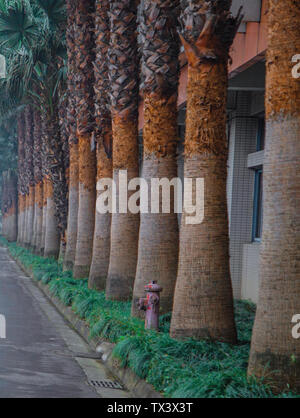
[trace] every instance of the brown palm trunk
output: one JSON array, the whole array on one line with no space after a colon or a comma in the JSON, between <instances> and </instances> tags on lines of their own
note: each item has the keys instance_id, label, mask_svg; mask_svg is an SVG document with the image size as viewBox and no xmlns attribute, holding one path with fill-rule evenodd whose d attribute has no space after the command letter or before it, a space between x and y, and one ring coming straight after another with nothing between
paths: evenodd
<instances>
[{"instance_id":1,"label":"brown palm trunk","mask_svg":"<svg viewBox=\"0 0 300 418\"><path fill-rule=\"evenodd\" d=\"M63 144L60 133L58 104L54 101L52 111L42 115L43 133L43 158L44 174L47 178L46 191L47 207L44 255L58 258L60 249L60 241L64 231L65 221L67 210L67 189L66 174L64 162Z\"/></svg>"},{"instance_id":2,"label":"brown palm trunk","mask_svg":"<svg viewBox=\"0 0 300 418\"><path fill-rule=\"evenodd\" d=\"M28 204L27 226L27 231L26 246L31 249L32 247L33 232L34 220L34 212L35 196L35 192L34 185L32 184L31 183L29 187Z\"/></svg>"},{"instance_id":3,"label":"brown palm trunk","mask_svg":"<svg viewBox=\"0 0 300 418\"><path fill-rule=\"evenodd\" d=\"M18 234L17 243L21 245L23 241L23 236L24 218L24 195L20 192L18 196L19 209L18 212Z\"/></svg>"},{"instance_id":4,"label":"brown palm trunk","mask_svg":"<svg viewBox=\"0 0 300 418\"><path fill-rule=\"evenodd\" d=\"M27 224L28 214L28 196L27 191L24 196L24 219L23 236L23 242L22 244L25 248L27 236L28 233L27 228L28 222Z\"/></svg>"},{"instance_id":5,"label":"brown palm trunk","mask_svg":"<svg viewBox=\"0 0 300 418\"><path fill-rule=\"evenodd\" d=\"M110 249L111 213L102 214L98 213L96 208L95 219L95 226L93 246L93 255L89 278L89 287L98 290L105 290L109 265ZM102 142L98 140L97 145L97 181L98 181L104 178L112 178L112 159L107 155ZM107 134L111 136L111 131ZM99 192L97 192L99 197Z\"/></svg>"},{"instance_id":6,"label":"brown palm trunk","mask_svg":"<svg viewBox=\"0 0 300 418\"><path fill-rule=\"evenodd\" d=\"M59 190L59 217L60 237L60 241L59 262L63 264L66 252L67 229L68 217L69 190L70 184L69 185L70 176L70 150L69 145L70 129L68 124L67 115L69 103L69 91L61 91L62 99L60 99L59 108L59 116L60 134L62 151L61 154L63 161L62 167L61 167L63 175L63 181L62 186Z\"/></svg>"},{"instance_id":7,"label":"brown palm trunk","mask_svg":"<svg viewBox=\"0 0 300 418\"><path fill-rule=\"evenodd\" d=\"M18 194L19 198L18 229L18 236L17 243L23 245L24 230L24 226L25 222L24 218L25 212L25 201L24 178L24 167L25 151L24 144L25 140L24 127L24 114L20 113L18 116L17 130L18 138Z\"/></svg>"},{"instance_id":8,"label":"brown palm trunk","mask_svg":"<svg viewBox=\"0 0 300 418\"><path fill-rule=\"evenodd\" d=\"M60 236L57 225L56 211L55 207L54 196L54 190L52 181L49 177L46 181L46 198L47 202L46 219L44 255L46 257L51 257L58 258L60 246Z\"/></svg>"},{"instance_id":9,"label":"brown palm trunk","mask_svg":"<svg viewBox=\"0 0 300 418\"><path fill-rule=\"evenodd\" d=\"M21 193L19 196L19 204L20 208L19 217L20 221L19 222L18 243L21 245L23 245L24 241L24 235L25 217L25 194Z\"/></svg>"},{"instance_id":10,"label":"brown palm trunk","mask_svg":"<svg viewBox=\"0 0 300 418\"><path fill-rule=\"evenodd\" d=\"M95 214L96 193L95 186L95 155L94 151L91 151L90 134L85 135L79 135L79 200L78 215L77 238L75 264L73 274L75 278L84 278L89 276L90 267L92 259L92 251L94 230Z\"/></svg>"},{"instance_id":11,"label":"brown palm trunk","mask_svg":"<svg viewBox=\"0 0 300 418\"><path fill-rule=\"evenodd\" d=\"M176 147L178 139L177 112L177 97L179 70L178 54L179 50L179 41L176 28L179 1L168 2L161 0L154 2L150 0L144 0L144 21L142 27L143 61L144 93L144 144L143 177L147 182L150 191L152 178L173 180L177 178L177 170ZM141 222L139 236L138 261L133 295L132 316L145 316L138 308L137 303L140 298L144 296L145 285L151 281L156 280L163 288L161 295L161 312L165 313L172 310L174 291L176 279L178 260L178 216L175 210L173 197L169 213L151 213L150 205L147 214L141 214ZM150 39L146 35L150 32L154 34ZM159 207L161 208L162 200L160 196Z\"/></svg>"},{"instance_id":12,"label":"brown palm trunk","mask_svg":"<svg viewBox=\"0 0 300 418\"><path fill-rule=\"evenodd\" d=\"M69 155L69 178L68 201L68 213L67 222L66 243L66 247L64 259L64 270L68 270L72 271L74 266L76 253L77 231L79 196L79 163L76 116L76 98L75 91L76 85L75 81L76 69L76 47L75 42L76 4L71 0L66 0L67 10L67 31L66 36L67 42L68 64L68 96L67 117L68 129Z\"/></svg>"},{"instance_id":13,"label":"brown palm trunk","mask_svg":"<svg viewBox=\"0 0 300 418\"><path fill-rule=\"evenodd\" d=\"M33 132L34 136L34 170L35 192L34 215L34 235L33 239L32 246L35 251L39 253L39 247L41 239L42 229L42 217L43 195L43 186L42 179L43 181L42 170L42 145L41 118L40 111L34 110L34 128Z\"/></svg>"},{"instance_id":14,"label":"brown palm trunk","mask_svg":"<svg viewBox=\"0 0 300 418\"><path fill-rule=\"evenodd\" d=\"M139 176L138 153L138 76L137 35L137 2L133 0L114 1L110 2L110 12L111 33L109 55L109 73L111 89L112 122L113 136L113 178L117 186L117 202L119 202L119 170L126 170L128 181ZM139 215L130 213L120 214L117 209L117 213L112 214L111 235L110 260L106 292L107 299L124 300L131 298L136 270L138 246Z\"/></svg>"},{"instance_id":15,"label":"brown palm trunk","mask_svg":"<svg viewBox=\"0 0 300 418\"><path fill-rule=\"evenodd\" d=\"M27 106L25 110L25 155L27 190L26 200L25 237L25 246L30 248L33 235L34 206L34 162L33 158L34 152L33 122L33 112L31 107Z\"/></svg>"},{"instance_id":16,"label":"brown palm trunk","mask_svg":"<svg viewBox=\"0 0 300 418\"><path fill-rule=\"evenodd\" d=\"M40 254L43 255L44 255L45 247L46 229L47 213L47 192L48 178L46 174L47 173L44 173L43 180L43 207L42 212L43 210L42 221L42 231L40 249Z\"/></svg>"},{"instance_id":17,"label":"brown palm trunk","mask_svg":"<svg viewBox=\"0 0 300 418\"><path fill-rule=\"evenodd\" d=\"M81 278L88 277L92 258L93 239L95 216L96 186L95 184L96 178L96 162L95 151L91 146L91 142L94 123L94 119L91 110L93 107L93 92L94 76L93 67L94 51L93 26L94 0L79 0L77 6L76 19L77 47L76 62L79 80L76 87L77 113L77 132L79 152L79 199L76 252L73 274L75 278Z\"/></svg>"},{"instance_id":18,"label":"brown palm trunk","mask_svg":"<svg viewBox=\"0 0 300 418\"><path fill-rule=\"evenodd\" d=\"M95 27L96 55L94 67L95 81L95 135L97 146L97 182L104 178L112 178L112 128L111 117L109 109L109 98L108 93L109 89L108 68L108 49L110 36L109 17L109 0L96 0ZM95 226L93 244L93 252L92 261L89 278L89 287L99 290L105 290L109 264L110 246L111 214L109 213L103 214L98 212L96 206L95 215ZM96 195L99 196L100 192L99 190Z\"/></svg>"},{"instance_id":19,"label":"brown palm trunk","mask_svg":"<svg viewBox=\"0 0 300 418\"><path fill-rule=\"evenodd\" d=\"M41 180L36 184L35 195L35 210L36 226L35 245L35 249L36 253L41 254L42 242L42 236L43 214L43 181Z\"/></svg>"},{"instance_id":20,"label":"brown palm trunk","mask_svg":"<svg viewBox=\"0 0 300 418\"><path fill-rule=\"evenodd\" d=\"M8 228L8 219L7 221L8 213L9 200L8 181L8 174L6 171L2 172L1 185L1 207L2 217L1 222L2 220L2 226L1 233L4 238L7 238Z\"/></svg>"},{"instance_id":21,"label":"brown palm trunk","mask_svg":"<svg viewBox=\"0 0 300 418\"><path fill-rule=\"evenodd\" d=\"M188 224L188 215L184 209L180 233L179 263L171 327L171 336L177 338L187 337L206 338L232 343L237 339L234 319L232 286L230 277L228 223L226 189L227 166L226 111L227 87L227 66L229 49L235 35L238 22L228 13L230 2L225 7L223 0L205 2L199 1L195 6L189 5L184 11L182 17L182 38L188 60L188 88L184 177L192 179L204 178L204 220L198 224ZM198 31L198 38L195 42L195 31ZM193 193L193 203L196 197L194 188Z\"/></svg>"},{"instance_id":22,"label":"brown palm trunk","mask_svg":"<svg viewBox=\"0 0 300 418\"><path fill-rule=\"evenodd\" d=\"M291 58L300 52L300 8L298 3L291 0L281 2L270 0L268 14L268 41L266 87L266 139L264 169L264 208L262 245L260 257L260 284L259 299L252 339L250 359L248 373L259 378L265 376L276 390L291 389L300 392L300 342L292 336L292 317L300 312L300 213L299 209L300 191L300 82L291 75L292 65Z\"/></svg>"},{"instance_id":23,"label":"brown palm trunk","mask_svg":"<svg viewBox=\"0 0 300 418\"><path fill-rule=\"evenodd\" d=\"M76 141L72 142L70 140L70 169L69 192L68 219L66 251L64 261L64 269L72 271L74 266L75 260L76 251L77 233L78 214L79 194L79 185L78 181L79 179L78 164L79 160L78 149L78 144Z\"/></svg>"},{"instance_id":24,"label":"brown palm trunk","mask_svg":"<svg viewBox=\"0 0 300 418\"><path fill-rule=\"evenodd\" d=\"M17 241L17 234L18 230L17 223L17 210L18 206L17 187L17 178L15 174L15 173L10 170L9 169L8 176L8 180L9 198L10 204L8 210L8 226L7 237L8 241L13 242Z\"/></svg>"}]
</instances>

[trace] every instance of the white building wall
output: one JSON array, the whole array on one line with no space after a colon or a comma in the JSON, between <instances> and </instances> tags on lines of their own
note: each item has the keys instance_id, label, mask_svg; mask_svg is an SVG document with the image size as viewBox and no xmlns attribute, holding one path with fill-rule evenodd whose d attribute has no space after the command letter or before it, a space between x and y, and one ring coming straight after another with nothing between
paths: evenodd
<instances>
[{"instance_id":1,"label":"white building wall","mask_svg":"<svg viewBox=\"0 0 300 418\"><path fill-rule=\"evenodd\" d=\"M253 196L254 188L254 172L248 168L248 155L256 151L256 142L258 122L256 118L251 118L251 92L240 92L236 92L236 110L231 113L229 147L229 152L228 193L230 228L230 257L231 273L234 296L236 298L241 298L242 294L243 258L243 245L246 243L251 243L252 231Z\"/></svg>"}]
</instances>

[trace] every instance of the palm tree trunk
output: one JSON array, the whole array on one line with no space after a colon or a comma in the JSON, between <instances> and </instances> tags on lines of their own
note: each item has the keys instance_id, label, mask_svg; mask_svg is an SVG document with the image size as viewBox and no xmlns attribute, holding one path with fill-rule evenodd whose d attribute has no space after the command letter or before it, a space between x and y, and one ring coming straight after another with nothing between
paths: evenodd
<instances>
[{"instance_id":1,"label":"palm tree trunk","mask_svg":"<svg viewBox=\"0 0 300 418\"><path fill-rule=\"evenodd\" d=\"M47 203L45 233L44 256L47 257L51 257L58 258L60 246L60 236L57 223L55 203L54 200L54 189L52 180L49 177L46 181L46 199Z\"/></svg>"},{"instance_id":2,"label":"palm tree trunk","mask_svg":"<svg viewBox=\"0 0 300 418\"><path fill-rule=\"evenodd\" d=\"M13 242L17 241L17 208L18 204L17 191L17 178L15 174L12 170L8 170L8 193L9 199L8 214L7 237L8 241Z\"/></svg>"},{"instance_id":3,"label":"palm tree trunk","mask_svg":"<svg viewBox=\"0 0 300 418\"><path fill-rule=\"evenodd\" d=\"M17 129L18 139L18 199L19 203L18 230L18 238L17 240L18 244L23 244L24 230L25 201L24 180L24 161L25 157L24 140L25 140L24 135L24 116L23 112L18 115Z\"/></svg>"},{"instance_id":4,"label":"palm tree trunk","mask_svg":"<svg viewBox=\"0 0 300 418\"><path fill-rule=\"evenodd\" d=\"M18 199L18 208L19 206L18 215L18 232L17 243L20 245L22 245L23 240L23 236L24 218L24 196L23 194L19 192Z\"/></svg>"},{"instance_id":5,"label":"palm tree trunk","mask_svg":"<svg viewBox=\"0 0 300 418\"><path fill-rule=\"evenodd\" d=\"M95 130L95 134L97 146L97 182L104 178L112 178L112 128L111 117L109 109L109 98L108 93L109 89L108 68L108 50L110 35L109 18L108 14L109 10L109 0L96 0L95 27L96 55L94 67L95 81L95 119L96 123ZM110 247L111 213L102 214L98 212L96 206L95 213L95 226L93 244L93 252L92 261L89 278L89 287L99 290L105 290L109 265Z\"/></svg>"},{"instance_id":6,"label":"palm tree trunk","mask_svg":"<svg viewBox=\"0 0 300 418\"><path fill-rule=\"evenodd\" d=\"M96 194L95 185L95 155L94 151L91 151L90 138L90 134L85 135L79 135L79 200L78 215L77 238L75 264L73 274L75 278L85 278L89 276L90 267L92 259L92 251L94 230Z\"/></svg>"},{"instance_id":7,"label":"palm tree trunk","mask_svg":"<svg viewBox=\"0 0 300 418\"><path fill-rule=\"evenodd\" d=\"M170 2L165 0L156 1L144 0L144 21L141 27L143 50L144 104L144 143L143 176L150 188L152 178L174 180L177 176L177 165L176 152L178 137L177 114L177 97L179 73L179 42L176 26L179 1ZM141 222L139 236L138 261L133 295L132 316L144 316L144 313L139 310L137 304L138 300L144 296L145 285L151 281L156 280L164 288L161 297L161 313L171 312L172 308L178 261L178 219L174 209L174 197L172 201L169 213L154 213L141 214ZM151 38L147 37L148 32L154 33ZM161 206L162 200L160 196L159 208Z\"/></svg>"},{"instance_id":8,"label":"palm tree trunk","mask_svg":"<svg viewBox=\"0 0 300 418\"><path fill-rule=\"evenodd\" d=\"M201 224L189 224L188 214L184 209L180 233L179 263L171 327L171 336L177 338L187 337L206 338L232 343L237 339L234 319L232 286L230 277L228 223L226 188L227 168L226 107L227 93L227 69L229 49L234 38L239 20L235 20L228 12L231 1L224 7L224 0L210 1L205 4L201 1L191 4L183 11L182 18L183 31L181 36L188 60L188 88L184 177L192 179L204 179L204 218ZM196 198L195 187L192 194L194 203ZM199 33L195 42L195 31Z\"/></svg>"},{"instance_id":9,"label":"palm tree trunk","mask_svg":"<svg viewBox=\"0 0 300 418\"><path fill-rule=\"evenodd\" d=\"M43 206L42 225L42 231L40 249L40 254L44 256L45 250L46 228L47 216L47 194L48 176L45 172L43 178Z\"/></svg>"},{"instance_id":10,"label":"palm tree trunk","mask_svg":"<svg viewBox=\"0 0 300 418\"><path fill-rule=\"evenodd\" d=\"M61 91L62 98L59 104L59 116L60 134L62 151L63 165L62 163L63 177L64 181L60 189L59 200L60 208L59 212L60 218L60 241L59 262L63 263L64 261L66 250L67 233L68 213L69 194L70 172L70 150L69 145L70 129L73 129L73 127L69 128L67 117L68 108L69 102L69 91Z\"/></svg>"},{"instance_id":11,"label":"palm tree trunk","mask_svg":"<svg viewBox=\"0 0 300 418\"><path fill-rule=\"evenodd\" d=\"M24 209L24 224L23 241L23 246L26 247L26 244L28 240L28 203L29 197L28 193L28 189L26 186L26 191L24 199L25 199Z\"/></svg>"},{"instance_id":12,"label":"palm tree trunk","mask_svg":"<svg viewBox=\"0 0 300 418\"><path fill-rule=\"evenodd\" d=\"M266 137L263 186L264 198L263 231L260 259L260 284L259 299L253 333L248 373L259 378L265 376L270 380L275 390L300 390L300 343L292 334L292 317L300 312L300 214L299 210L300 188L300 86L299 81L291 76L291 58L300 52L300 8L298 3L291 0L281 2L270 0L268 14L268 40L266 86Z\"/></svg>"},{"instance_id":13,"label":"palm tree trunk","mask_svg":"<svg viewBox=\"0 0 300 418\"><path fill-rule=\"evenodd\" d=\"M34 115L34 169L35 191L34 221L34 236L32 245L35 251L39 253L39 247L41 239L42 229L42 218L43 196L43 189L42 162L42 143L41 120L41 116L39 111L35 110Z\"/></svg>"},{"instance_id":14,"label":"palm tree trunk","mask_svg":"<svg viewBox=\"0 0 300 418\"><path fill-rule=\"evenodd\" d=\"M72 271L74 266L75 260L76 251L77 233L78 213L79 197L79 170L78 163L79 159L78 150L78 142L70 140L70 169L69 192L68 219L66 251L64 261L64 269Z\"/></svg>"},{"instance_id":15,"label":"palm tree trunk","mask_svg":"<svg viewBox=\"0 0 300 418\"><path fill-rule=\"evenodd\" d=\"M111 214L109 213L104 214L98 213L96 208L95 219L95 226L93 246L93 255L89 278L89 287L100 291L105 290L108 271L109 266L110 248L111 218ZM112 159L107 155L102 142L98 138L97 147L97 182L104 178L112 178ZM111 136L111 132L106 133Z\"/></svg>"},{"instance_id":16,"label":"palm tree trunk","mask_svg":"<svg viewBox=\"0 0 300 418\"><path fill-rule=\"evenodd\" d=\"M31 249L32 247L33 232L34 220L34 214L35 194L35 189L33 184L30 184L29 189L28 204L28 208L27 229L27 235L26 246Z\"/></svg>"},{"instance_id":17,"label":"palm tree trunk","mask_svg":"<svg viewBox=\"0 0 300 418\"><path fill-rule=\"evenodd\" d=\"M26 143L25 147L26 169L26 178L27 182L28 192L26 199L27 202L26 207L27 207L26 214L26 225L25 242L25 246L29 248L31 247L31 242L33 234L34 207L34 164L33 159L34 149L33 126L33 113L31 107L27 106L25 110L25 137Z\"/></svg>"},{"instance_id":18,"label":"palm tree trunk","mask_svg":"<svg viewBox=\"0 0 300 418\"><path fill-rule=\"evenodd\" d=\"M139 176L138 151L138 74L139 70L137 48L137 0L125 0L121 1L112 0L110 4L110 13L111 33L109 55L109 73L111 89L111 95L113 142L113 179L117 186L117 202L119 202L119 171L126 170L128 181ZM112 213L110 259L106 293L107 299L124 300L131 298L133 289L137 261L139 222L139 214L121 213Z\"/></svg>"},{"instance_id":19,"label":"palm tree trunk","mask_svg":"<svg viewBox=\"0 0 300 418\"><path fill-rule=\"evenodd\" d=\"M1 233L4 238L7 238L8 228L8 223L7 219L8 215L9 197L8 184L8 175L7 171L3 171L5 172L2 172L1 185L1 206L2 220L1 218L2 224L2 228Z\"/></svg>"},{"instance_id":20,"label":"palm tree trunk","mask_svg":"<svg viewBox=\"0 0 300 418\"><path fill-rule=\"evenodd\" d=\"M93 107L93 92L94 76L93 67L94 51L93 26L94 0L78 0L76 19L77 47L76 62L79 80L76 87L77 111L77 132L79 152L79 200L76 253L73 274L75 278L81 278L88 277L92 258L93 240L95 217L95 211L96 189L95 183L96 179L96 161L95 150L91 148L91 142L94 123L94 118L91 111Z\"/></svg>"},{"instance_id":21,"label":"palm tree trunk","mask_svg":"<svg viewBox=\"0 0 300 418\"><path fill-rule=\"evenodd\" d=\"M37 254L41 254L42 233L43 217L43 181L41 180L36 184L35 193L35 199L36 205L35 209L36 225L35 246L35 250Z\"/></svg>"},{"instance_id":22,"label":"palm tree trunk","mask_svg":"<svg viewBox=\"0 0 300 418\"><path fill-rule=\"evenodd\" d=\"M78 145L77 134L76 111L76 98L75 91L76 85L75 81L76 69L76 47L75 42L76 4L71 0L66 0L67 10L67 31L66 36L67 42L68 64L68 99L67 116L68 130L69 152L69 177L68 214L66 240L66 248L64 260L64 270L68 270L72 271L74 267L76 252L79 196L79 165Z\"/></svg>"},{"instance_id":23,"label":"palm tree trunk","mask_svg":"<svg viewBox=\"0 0 300 418\"><path fill-rule=\"evenodd\" d=\"M7 206L8 200L7 181L7 174L5 170L3 173L2 171L1 186L1 209L2 217L1 222L2 220L2 226L1 233L4 238L7 238L7 220L6 222L7 216Z\"/></svg>"},{"instance_id":24,"label":"palm tree trunk","mask_svg":"<svg viewBox=\"0 0 300 418\"><path fill-rule=\"evenodd\" d=\"M44 130L44 156L46 168L45 172L47 177L46 182L46 196L45 196L47 203L46 220L46 224L44 254L47 257L51 257L58 258L60 249L61 223L61 214L65 209L65 203L63 197L65 194L65 190L66 184L61 140L59 127L58 112L56 106L53 110L52 114L43 115L44 119L43 124Z\"/></svg>"}]
</instances>

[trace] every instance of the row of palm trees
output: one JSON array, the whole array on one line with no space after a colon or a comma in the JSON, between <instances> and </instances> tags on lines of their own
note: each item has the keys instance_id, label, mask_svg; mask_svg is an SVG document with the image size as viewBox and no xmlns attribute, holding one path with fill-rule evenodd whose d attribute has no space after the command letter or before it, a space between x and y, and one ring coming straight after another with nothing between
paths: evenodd
<instances>
[{"instance_id":1,"label":"row of palm trees","mask_svg":"<svg viewBox=\"0 0 300 418\"><path fill-rule=\"evenodd\" d=\"M0 2L0 45L8 60L9 74L3 88L9 96L10 109L22 106L18 114L19 170L19 201L18 242L34 249L37 253L61 258L65 269L72 270L75 278L89 277L89 287L106 291L106 298L114 300L132 300L132 316L141 316L136 302L144 293L144 285L155 279L164 289L161 296L162 313L172 311L171 337L207 338L230 343L237 343L229 263L228 219L226 197L227 155L226 108L229 52L242 16L232 17L230 0L191 1L163 0L67 0L12 2ZM261 261L261 288L248 373L262 377L268 367L278 372L274 376L268 372L278 387L300 388L300 346L292 337L290 324L293 315L300 311L299 220L299 109L300 91L299 82L291 78L289 62L300 46L300 9L292 0L287 7L274 0L269 0L269 49L267 59L267 142L266 150L264 230ZM96 211L96 180L109 177L117 179L121 170L127 170L129 181L139 175L138 108L140 93L144 100L143 154L142 177L149 183L153 177L172 179L177 176L177 105L180 38L188 61L188 82L184 174L186 178L205 178L205 219L201 225L186 224L184 212L179 232L176 214L137 214L127 213L101 214ZM16 15L23 16L24 27L20 30L12 24ZM45 42L39 45L41 31ZM282 181L287 188L282 192Z\"/></svg>"}]
</instances>

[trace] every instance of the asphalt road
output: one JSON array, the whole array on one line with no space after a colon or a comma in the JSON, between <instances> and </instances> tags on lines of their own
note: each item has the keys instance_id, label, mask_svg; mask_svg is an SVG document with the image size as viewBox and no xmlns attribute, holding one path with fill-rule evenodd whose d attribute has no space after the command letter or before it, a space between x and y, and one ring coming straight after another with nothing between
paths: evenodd
<instances>
[{"instance_id":1,"label":"asphalt road","mask_svg":"<svg viewBox=\"0 0 300 418\"><path fill-rule=\"evenodd\" d=\"M14 398L18 397L27 398L50 398L61 397L65 398L128 397L128 392L121 390L100 388L96 389L87 382L91 380L114 380L99 361L91 358L94 354L81 338L69 327L57 311L46 299L42 293L8 256L6 249L0 247L0 316L0 324L4 316L6 320L6 338L0 338L0 398Z\"/></svg>"}]
</instances>

